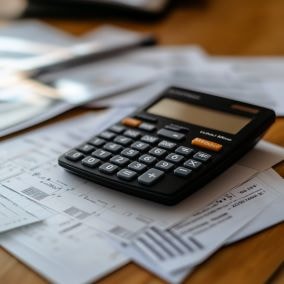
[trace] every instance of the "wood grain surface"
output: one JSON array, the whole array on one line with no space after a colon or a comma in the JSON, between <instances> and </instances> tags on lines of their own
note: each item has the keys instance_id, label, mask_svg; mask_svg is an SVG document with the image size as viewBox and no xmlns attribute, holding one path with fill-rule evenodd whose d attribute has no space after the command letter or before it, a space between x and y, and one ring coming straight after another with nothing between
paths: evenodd
<instances>
[{"instance_id":1,"label":"wood grain surface","mask_svg":"<svg viewBox=\"0 0 284 284\"><path fill-rule=\"evenodd\" d=\"M209 1L195 0L193 1L174 1L173 9L162 19L158 21L135 22L125 19L107 19L65 20L43 19L48 23L75 35L79 35L103 24L113 24L138 31L151 32L157 35L161 44L174 45L199 44L209 53L213 55L284 55L284 0L215 0ZM272 283L274 281L268 281L284 260L284 224L280 224L245 240L221 249L200 266L187 278L186 283L192 284L215 283L219 284ZM0 248L0 283L21 283L25 284L46 283L44 279L4 250ZM136 283L140 284L151 283L151 284L164 282L137 265L131 263L106 277L99 282L103 284L124 283ZM284 146L284 119L279 117L266 135L265 139L279 145ZM276 166L277 171L284 177L284 164ZM277 282L284 283L283 272Z\"/></svg>"}]
</instances>

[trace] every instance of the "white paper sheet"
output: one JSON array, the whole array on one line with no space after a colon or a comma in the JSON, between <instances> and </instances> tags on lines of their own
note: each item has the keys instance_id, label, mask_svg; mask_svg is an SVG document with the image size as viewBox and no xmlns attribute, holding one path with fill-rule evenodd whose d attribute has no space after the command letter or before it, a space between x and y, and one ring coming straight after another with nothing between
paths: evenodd
<instances>
[{"instance_id":1,"label":"white paper sheet","mask_svg":"<svg viewBox=\"0 0 284 284\"><path fill-rule=\"evenodd\" d=\"M281 58L260 58L262 57L255 58L209 57L202 49L195 46L189 46L185 47L156 47L138 51L131 53L124 57L124 62L130 62L154 68L159 71L164 70L162 74L161 80L166 82L167 85L174 85L207 92L218 95L266 107L268 106L276 111L277 115L283 115L284 111L282 96L284 85L281 81L281 75L284 69L284 60ZM136 97L131 99L129 93L121 100L125 102L130 98L130 106L134 102L139 105L139 94L142 92L138 92ZM99 102L113 106L121 104L117 98L113 103L111 100ZM135 96L135 92L131 93Z\"/></svg>"},{"instance_id":2,"label":"white paper sheet","mask_svg":"<svg viewBox=\"0 0 284 284\"><path fill-rule=\"evenodd\" d=\"M137 236L136 240L129 246L120 246L124 251L136 261L142 265L146 265L146 267L161 277L171 282L178 283L182 281L186 275L192 270L194 266L201 262L214 252L225 243L226 239L248 223L256 216L264 210L272 202L279 197L279 189L283 188L283 181L281 177L277 176L276 188L269 186L271 177L275 177L269 171L259 174L254 178L240 186L230 191L207 206L193 214L185 220L169 229L163 230L153 227Z\"/></svg>"},{"instance_id":3,"label":"white paper sheet","mask_svg":"<svg viewBox=\"0 0 284 284\"><path fill-rule=\"evenodd\" d=\"M262 212L255 218L250 222L243 228L227 240L226 244L230 244L243 239L259 232L272 226L284 221L284 205L283 207L284 199L284 181L275 171L271 169L268 176L266 177L264 181L271 186L279 193L279 197L275 200Z\"/></svg>"},{"instance_id":4,"label":"white paper sheet","mask_svg":"<svg viewBox=\"0 0 284 284\"><path fill-rule=\"evenodd\" d=\"M47 209L43 207L23 196L0 185L0 233L34 223L41 221L48 217L52 215L52 211Z\"/></svg>"},{"instance_id":5,"label":"white paper sheet","mask_svg":"<svg viewBox=\"0 0 284 284\"><path fill-rule=\"evenodd\" d=\"M120 267L128 262L128 258L119 253L116 249L112 248L102 235L95 230L84 225L80 222L63 215L55 215L42 223L34 225L15 231L0 236L0 241L1 245L21 260L29 265L45 277L51 282L77 284L95 281L107 274Z\"/></svg>"}]
</instances>

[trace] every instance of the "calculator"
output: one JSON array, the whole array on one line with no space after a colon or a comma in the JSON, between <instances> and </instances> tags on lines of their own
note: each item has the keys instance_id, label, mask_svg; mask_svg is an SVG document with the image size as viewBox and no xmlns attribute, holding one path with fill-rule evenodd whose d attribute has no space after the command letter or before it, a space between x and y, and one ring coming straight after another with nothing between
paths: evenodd
<instances>
[{"instance_id":1,"label":"calculator","mask_svg":"<svg viewBox=\"0 0 284 284\"><path fill-rule=\"evenodd\" d=\"M78 175L115 190L167 205L174 205L199 189L224 171L254 146L264 133L275 120L275 113L269 109L217 96L175 87L171 87L158 96L149 103L83 143L59 157L59 165Z\"/></svg>"}]
</instances>

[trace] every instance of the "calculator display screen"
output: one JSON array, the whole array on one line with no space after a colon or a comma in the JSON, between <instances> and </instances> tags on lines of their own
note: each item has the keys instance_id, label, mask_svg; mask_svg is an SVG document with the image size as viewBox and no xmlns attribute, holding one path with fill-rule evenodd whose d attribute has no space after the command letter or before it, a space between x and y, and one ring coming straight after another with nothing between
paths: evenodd
<instances>
[{"instance_id":1,"label":"calculator display screen","mask_svg":"<svg viewBox=\"0 0 284 284\"><path fill-rule=\"evenodd\" d=\"M231 134L236 134L251 121L251 119L243 116L220 111L219 110L209 109L210 108L195 105L168 98L164 98L153 105L147 110L147 112L153 114L165 117L208 128L213 129Z\"/></svg>"}]
</instances>

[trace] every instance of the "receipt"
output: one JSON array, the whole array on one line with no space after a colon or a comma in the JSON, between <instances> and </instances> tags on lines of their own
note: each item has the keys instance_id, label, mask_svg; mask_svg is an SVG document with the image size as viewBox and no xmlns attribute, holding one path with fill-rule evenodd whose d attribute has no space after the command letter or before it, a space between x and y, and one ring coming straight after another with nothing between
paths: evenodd
<instances>
[{"instance_id":1,"label":"receipt","mask_svg":"<svg viewBox=\"0 0 284 284\"><path fill-rule=\"evenodd\" d=\"M193 267L202 262L222 246L229 237L247 224L279 197L279 193L272 187L267 184L272 175L268 171L260 174L242 185L231 190L202 209L197 211L189 217L172 227L165 230L162 230L156 227L151 227L147 230L139 234L134 241L130 244L128 249L124 249L130 256L141 264L146 263L145 258L148 258L148 267L155 273L172 282L180 282ZM283 187L284 181L278 175L278 187Z\"/></svg>"}]
</instances>

